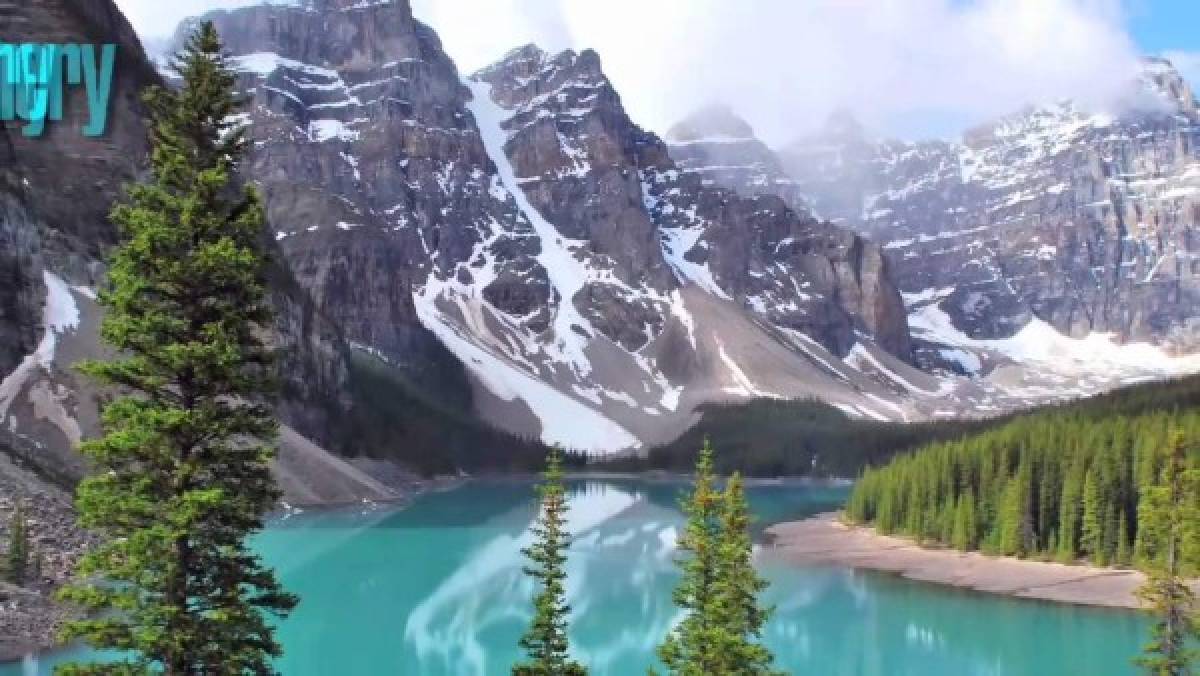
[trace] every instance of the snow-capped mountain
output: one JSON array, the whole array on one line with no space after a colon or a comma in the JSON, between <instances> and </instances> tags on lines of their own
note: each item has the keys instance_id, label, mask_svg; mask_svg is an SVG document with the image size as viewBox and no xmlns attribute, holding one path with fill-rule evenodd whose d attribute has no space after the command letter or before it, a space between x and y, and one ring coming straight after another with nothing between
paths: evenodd
<instances>
[{"instance_id":1,"label":"snow-capped mountain","mask_svg":"<svg viewBox=\"0 0 1200 676\"><path fill-rule=\"evenodd\" d=\"M1099 330L1160 341L1186 334L1193 302L1179 271L1190 246L1191 206L1178 192L1192 184L1189 94L1162 64L1145 80L1179 104L1137 118L1104 120L1063 106L1014 118L961 144L873 144L844 116L824 138L799 144L778 158L726 109L709 109L672 129L667 143L630 120L596 53L518 48L474 75L460 73L431 29L414 19L407 1L314 0L300 4L269 4L212 13L249 104L237 118L254 141L243 176L262 187L280 268L273 282L287 383L279 414L287 425L280 473L296 491L372 498L381 488L310 441L350 453L345 428L372 396L465 412L511 433L596 452L629 451L673 438L696 421L699 404L761 397L818 397L854 416L893 421L984 414L1087 393L1132 380L1200 369L1195 357L1169 357L1156 345L1114 346ZM83 470L70 446L95 429L95 393L69 370L73 360L99 354L95 292L114 233L101 216L122 182L136 177L142 118L135 92L160 76L132 49L138 68L117 90L120 145L78 148L65 136L29 155L0 146L18 160L0 172L0 240L18 255L0 253L0 272L19 281L0 301L0 419L10 445L54 449L59 469L72 476ZM1148 281L1072 295L1083 251ZM407 443L411 422L375 416L382 443ZM100 188L82 196L29 188L50 171L68 185ZM88 10L118 17L108 0L89 0ZM1081 325L1077 316L1098 310L1106 321ZM384 375L363 386L360 365ZM1096 223L1075 220L1085 207L1099 212ZM90 163L38 164L81 155ZM1107 194L1109 212L1090 205Z\"/></svg>"},{"instance_id":2,"label":"snow-capped mountain","mask_svg":"<svg viewBox=\"0 0 1200 676\"><path fill-rule=\"evenodd\" d=\"M1122 383L1195 371L1200 363L1193 355L1199 309L1193 275L1195 195L1200 188L1195 101L1187 85L1167 61L1148 58L1116 115L1084 112L1067 102L1033 108L970 132L962 142L872 141L848 112L835 113L822 131L781 149L779 159L794 182L771 180L755 172L706 171L709 180L741 192L779 184L784 197L799 192L816 211L883 244L908 307L916 363L926 371L939 374L949 394L939 415L994 411L1094 392ZM681 162L716 167L729 129L741 129L739 146L763 148L730 110L715 116L703 111L679 124L690 137L712 141L671 146L672 155ZM754 166L772 166L758 149Z\"/></svg>"},{"instance_id":3,"label":"snow-capped mountain","mask_svg":"<svg viewBox=\"0 0 1200 676\"><path fill-rule=\"evenodd\" d=\"M728 110L710 109L676 126L669 145L631 121L593 51L550 54L526 45L472 76L460 75L431 30L413 19L407 3L324 0L299 7L259 6L213 15L253 100L245 118L255 142L250 177L264 187L272 228L297 278L355 347L411 380L436 389L449 359L466 367L470 405L484 419L509 431L596 452L632 449L671 438L692 423L699 403L763 396L823 398L855 415L884 419L983 414L1091 392L1133 379L1188 371L1192 364L1147 345L1146 364L1118 350L1098 369L1078 368L1076 357L1096 352L1096 338L1035 334L1042 324L1013 322L1012 331L981 335L939 315L947 305L922 304L944 286L907 286L909 309L897 291L892 266L905 264L891 237L883 248L840 226L813 219L800 195L811 191L820 210L825 193L783 176L778 162ZM835 132L844 139L855 135L853 120L842 117ZM926 372L911 367L915 335ZM710 171L735 164L752 170Z\"/></svg>"},{"instance_id":4,"label":"snow-capped mountain","mask_svg":"<svg viewBox=\"0 0 1200 676\"><path fill-rule=\"evenodd\" d=\"M786 173L778 156L764 143L756 137L751 126L735 114L729 105L713 104L700 109L670 128L665 137L672 157L684 172L698 174L709 184L730 188L745 196L772 194L779 196L792 208L798 212L811 212L812 208L796 181Z\"/></svg>"},{"instance_id":5,"label":"snow-capped mountain","mask_svg":"<svg viewBox=\"0 0 1200 676\"><path fill-rule=\"evenodd\" d=\"M406 2L358 3L331 0L302 7L262 6L212 14L253 101L245 117L255 142L249 175L264 188L272 228L298 280L355 345L404 374L437 373L429 365L447 350L468 368L475 410L507 430L594 451L621 450L671 438L691 423L699 402L769 393L790 397L820 394L849 405L866 400L860 389L879 385L847 385L839 370L820 365L865 350L901 367L911 354L903 306L879 248L844 229L822 223L769 195L750 199L712 185L673 162L664 143L629 120L594 51L547 54L532 46L514 50L493 66L464 79L445 55L433 31L414 20Z\"/></svg>"},{"instance_id":6,"label":"snow-capped mountain","mask_svg":"<svg viewBox=\"0 0 1200 676\"><path fill-rule=\"evenodd\" d=\"M108 356L97 335L102 315L94 292L104 275L104 257L118 236L107 215L126 183L137 179L146 164L147 137L140 93L145 87L162 84L131 28L111 0L48 0L0 6L5 19L21 26L22 39L32 42L111 42L119 45L106 135L96 138L83 137L78 130L87 111L82 88L70 87L63 121L48 124L43 137L26 137L14 126L0 125L0 311L0 454L13 456L20 465L65 484L81 477L87 468L76 444L98 431L96 386L74 370L78 360ZM319 315L283 269L272 272L272 300L277 314L272 338L280 348L284 393L277 408L281 421L281 451L276 473L288 500L295 502L347 501L393 498L394 492L315 443L329 442L354 404L348 395L347 350L336 328Z\"/></svg>"},{"instance_id":7,"label":"snow-capped mountain","mask_svg":"<svg viewBox=\"0 0 1200 676\"><path fill-rule=\"evenodd\" d=\"M957 328L976 339L1008 338L1036 317L1068 336L1080 338L1094 332L1111 333L1120 341L1150 341L1180 352L1196 350L1199 323L1195 228L1200 187L1200 149L1196 145L1199 119L1191 89L1167 61L1147 58L1140 76L1111 114L1083 111L1068 101L1031 108L969 132L961 142L868 142L852 123L841 117L827 133L804 139L781 151L788 167L827 215L878 240L893 257L901 290L925 301L937 300Z\"/></svg>"}]
</instances>

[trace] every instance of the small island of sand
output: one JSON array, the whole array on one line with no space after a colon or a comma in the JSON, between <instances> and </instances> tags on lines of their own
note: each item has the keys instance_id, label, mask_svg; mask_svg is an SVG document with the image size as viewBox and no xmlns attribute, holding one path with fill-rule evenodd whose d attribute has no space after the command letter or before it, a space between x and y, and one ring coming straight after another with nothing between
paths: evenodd
<instances>
[{"instance_id":1,"label":"small island of sand","mask_svg":"<svg viewBox=\"0 0 1200 676\"><path fill-rule=\"evenodd\" d=\"M905 578L1018 597L1097 606L1135 608L1142 606L1134 592L1145 580L1145 575L1137 571L1016 559L955 550L920 546L910 539L877 534L873 529L843 524L836 513L825 513L800 521L781 523L766 529L771 543L763 548L763 556L801 565L829 564L897 573ZM1194 581L1192 587L1200 593L1200 581Z\"/></svg>"}]
</instances>

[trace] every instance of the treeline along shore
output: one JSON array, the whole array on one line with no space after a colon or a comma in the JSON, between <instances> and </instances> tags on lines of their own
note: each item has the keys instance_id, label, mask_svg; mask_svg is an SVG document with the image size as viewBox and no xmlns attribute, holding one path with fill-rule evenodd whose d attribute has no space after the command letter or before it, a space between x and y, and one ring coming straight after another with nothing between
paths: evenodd
<instances>
[{"instance_id":1,"label":"treeline along shore","mask_svg":"<svg viewBox=\"0 0 1200 676\"><path fill-rule=\"evenodd\" d=\"M850 522L872 524L881 534L904 534L920 541L947 544L961 550L1072 562L1084 560L1099 566L1144 564L1159 549L1152 533L1140 520L1140 502L1147 489L1157 484L1173 444L1180 443L1192 469L1200 463L1200 408L1196 403L1200 379L1193 378L1129 389L1067 407L1020 416L999 427L951 441L930 444L864 472L847 503L846 515ZM1194 572L1200 557L1196 544L1198 524L1194 524L1182 550L1185 569Z\"/></svg>"}]
</instances>

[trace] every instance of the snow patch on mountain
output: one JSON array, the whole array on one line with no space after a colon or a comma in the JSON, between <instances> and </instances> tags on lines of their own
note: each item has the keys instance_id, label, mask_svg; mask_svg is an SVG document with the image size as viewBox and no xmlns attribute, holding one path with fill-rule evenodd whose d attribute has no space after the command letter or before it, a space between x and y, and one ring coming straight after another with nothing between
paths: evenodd
<instances>
[{"instance_id":1,"label":"snow patch on mountain","mask_svg":"<svg viewBox=\"0 0 1200 676\"><path fill-rule=\"evenodd\" d=\"M719 357L727 369L730 377L732 378L733 384L724 388L726 392L748 398L760 397L765 398L784 398L779 395L759 388L746 374L734 359L729 356L724 345L719 338L715 338Z\"/></svg>"},{"instance_id":2,"label":"snow patch on mountain","mask_svg":"<svg viewBox=\"0 0 1200 676\"><path fill-rule=\"evenodd\" d=\"M670 228L662 227L660 233L664 257L682 284L693 283L713 295L726 300L731 298L716 282L708 265L691 261L684 255L693 248L704 233L703 228Z\"/></svg>"},{"instance_id":3,"label":"snow patch on mountain","mask_svg":"<svg viewBox=\"0 0 1200 676\"><path fill-rule=\"evenodd\" d=\"M884 376L890 381L899 385L913 394L928 396L934 396L947 392L946 388L936 391L926 390L914 384L883 364L863 343L859 342L854 345L844 360L848 364L860 371L868 371L873 370Z\"/></svg>"},{"instance_id":4,"label":"snow patch on mountain","mask_svg":"<svg viewBox=\"0 0 1200 676\"><path fill-rule=\"evenodd\" d=\"M592 366L585 352L587 341L597 334L589 321L575 307L573 300L586 283L589 275L581 261L574 256L572 249L583 248L585 242L567 239L532 206L521 188L512 165L505 151L508 134L501 126L510 114L491 99L491 84L469 79L466 84L471 90L473 98L468 107L476 119L485 148L495 165L501 180L516 202L521 212L532 225L542 243L538 260L547 271L552 285L557 290L560 300L555 309L554 327L556 352L559 359L568 363L578 376L585 377L591 372Z\"/></svg>"},{"instance_id":5,"label":"snow patch on mountain","mask_svg":"<svg viewBox=\"0 0 1200 676\"><path fill-rule=\"evenodd\" d=\"M1123 344L1115 343L1113 334L1093 332L1082 338L1072 338L1061 333L1045 322L1035 317L1009 339L973 339L955 327L950 317L937 304L930 304L911 314L909 320L910 326L919 338L959 349L958 359L967 362L978 372L978 357L970 350L998 352L1018 363L1045 365L1057 372L1070 374L1135 372L1163 377L1180 375L1200 371L1200 355L1171 356L1157 345L1136 342Z\"/></svg>"},{"instance_id":6,"label":"snow patch on mountain","mask_svg":"<svg viewBox=\"0 0 1200 676\"><path fill-rule=\"evenodd\" d=\"M75 331L79 326L80 312L72 293L72 288L59 276L48 270L43 270L43 282L46 288L46 297L42 314L43 335L34 352L26 356L18 366L0 382L0 422L7 420L10 431L16 431L17 419L8 415L21 392L28 386L30 401L38 417L53 420L74 442L80 438L79 425L62 406L60 392L49 383L39 380L40 376L48 376L52 373L59 336ZM86 296L85 290L76 292Z\"/></svg>"},{"instance_id":7,"label":"snow patch on mountain","mask_svg":"<svg viewBox=\"0 0 1200 676\"><path fill-rule=\"evenodd\" d=\"M641 443L624 428L596 411L521 370L505 359L476 344L472 336L464 336L436 307L437 287L432 280L423 291L413 296L422 325L434 333L441 341L491 393L508 402L518 398L526 403L541 423L541 440L549 444L560 444L570 449L598 453L639 447Z\"/></svg>"}]
</instances>

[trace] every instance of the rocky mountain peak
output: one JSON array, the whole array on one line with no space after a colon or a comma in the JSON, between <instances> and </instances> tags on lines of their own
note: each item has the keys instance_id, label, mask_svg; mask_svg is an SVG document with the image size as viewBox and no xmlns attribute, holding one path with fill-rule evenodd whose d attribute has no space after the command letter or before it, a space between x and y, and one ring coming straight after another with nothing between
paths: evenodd
<instances>
[{"instance_id":1,"label":"rocky mountain peak","mask_svg":"<svg viewBox=\"0 0 1200 676\"><path fill-rule=\"evenodd\" d=\"M1128 95L1108 112L1091 111L1069 100L1033 105L967 132L961 142L927 141L858 144L835 132L797 142L783 151L786 165L824 213L879 240L896 264L900 285L909 300L918 339L932 335L924 313L943 313L938 320L973 340L1006 340L1033 326L1045 326L1079 339L1094 333L1111 333L1119 341L1155 341L1173 350L1195 348L1197 284L1193 270L1193 229L1200 187L1197 115L1191 89L1167 60L1147 58ZM946 350L919 348L924 363L935 368Z\"/></svg>"},{"instance_id":2,"label":"rocky mountain peak","mask_svg":"<svg viewBox=\"0 0 1200 676\"><path fill-rule=\"evenodd\" d=\"M252 45L256 51L244 53L239 49L233 51L242 56L275 54L312 67L344 67L351 70L365 70L377 65L421 58L421 51L441 51L441 45L436 33L413 18L408 0L308 0L299 4L281 4L267 3L230 10L217 10L199 18L212 20L222 28L222 39L228 45ZM194 29L195 19L181 23L173 41L178 46ZM248 66L271 67L267 61L259 63L251 62ZM443 60L452 68L453 64L447 59Z\"/></svg>"},{"instance_id":3,"label":"rocky mountain peak","mask_svg":"<svg viewBox=\"0 0 1200 676\"><path fill-rule=\"evenodd\" d=\"M568 49L552 54L531 43L511 50L494 63L479 70L471 78L478 80L507 80L518 88L533 83L547 84L552 83L561 83L564 77L568 76L579 82L589 81L599 85L610 86L602 66L599 54L590 48L578 51Z\"/></svg>"},{"instance_id":4,"label":"rocky mountain peak","mask_svg":"<svg viewBox=\"0 0 1200 676\"><path fill-rule=\"evenodd\" d=\"M582 449L611 450L669 438L689 422L695 404L726 396L716 384L733 378L703 330L725 331L688 307L713 302L751 326L757 321L783 325L818 349L840 354L873 339L904 357L908 350L902 308L878 250L846 231L829 228L769 196L746 200L678 169L662 141L630 121L594 50L549 53L529 44L463 81L432 32L414 20L402 5L255 7L213 14L253 104L245 116L253 143L250 176L263 187L271 227L296 278L362 353L451 399L509 430ZM444 383L448 358L465 368L470 390L465 398ZM811 392L807 380L783 391Z\"/></svg>"},{"instance_id":5,"label":"rocky mountain peak","mask_svg":"<svg viewBox=\"0 0 1200 676\"><path fill-rule=\"evenodd\" d=\"M1172 63L1167 58L1146 56L1141 61L1141 69L1138 76L1138 84L1141 90L1152 92L1164 103L1166 112L1195 117L1197 112L1195 96L1190 85Z\"/></svg>"},{"instance_id":6,"label":"rocky mountain peak","mask_svg":"<svg viewBox=\"0 0 1200 676\"><path fill-rule=\"evenodd\" d=\"M812 208L805 196L790 176L786 174L777 156L755 135L751 125L735 113L729 105L718 103L699 108L669 129L665 138L672 158L684 172L695 175L708 184L725 188L747 197L766 195L778 196L793 210L802 214L810 213Z\"/></svg>"},{"instance_id":7,"label":"rocky mountain peak","mask_svg":"<svg viewBox=\"0 0 1200 676\"><path fill-rule=\"evenodd\" d=\"M850 109L842 107L831 112L821 128L820 134L823 138L843 143L860 143L866 141L865 129Z\"/></svg>"},{"instance_id":8,"label":"rocky mountain peak","mask_svg":"<svg viewBox=\"0 0 1200 676\"><path fill-rule=\"evenodd\" d=\"M729 105L721 103L716 103L698 109L670 128L665 137L668 142L687 142L708 139L747 140L756 137L750 124L736 114Z\"/></svg>"}]
</instances>

